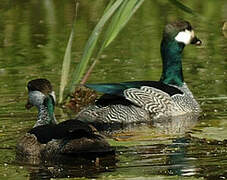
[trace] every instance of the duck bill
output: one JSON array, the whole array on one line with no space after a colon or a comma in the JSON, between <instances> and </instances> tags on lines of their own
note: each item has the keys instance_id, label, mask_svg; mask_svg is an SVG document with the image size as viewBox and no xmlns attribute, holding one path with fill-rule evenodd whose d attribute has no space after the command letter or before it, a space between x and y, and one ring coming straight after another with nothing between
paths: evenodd
<instances>
[{"instance_id":1,"label":"duck bill","mask_svg":"<svg viewBox=\"0 0 227 180\"><path fill-rule=\"evenodd\" d=\"M191 44L197 45L201 45L202 43L202 41L195 36L191 41Z\"/></svg>"},{"instance_id":2,"label":"duck bill","mask_svg":"<svg viewBox=\"0 0 227 180\"><path fill-rule=\"evenodd\" d=\"M28 102L27 102L25 106L26 109L29 109L33 107L33 105Z\"/></svg>"}]
</instances>

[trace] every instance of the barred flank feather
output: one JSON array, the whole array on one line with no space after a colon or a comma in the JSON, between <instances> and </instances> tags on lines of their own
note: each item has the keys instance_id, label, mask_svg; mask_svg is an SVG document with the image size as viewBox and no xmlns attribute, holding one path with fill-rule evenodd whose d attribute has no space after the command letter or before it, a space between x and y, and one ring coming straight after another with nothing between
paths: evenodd
<instances>
[{"instance_id":1,"label":"barred flank feather","mask_svg":"<svg viewBox=\"0 0 227 180\"><path fill-rule=\"evenodd\" d=\"M195 99L194 98L191 92L188 88L185 82L182 87L178 87L180 90L184 92L184 94L182 95L177 94L173 96L172 95L172 100L174 103L174 112L173 110L172 114L175 115L179 113L186 113L190 112L199 113L201 110L199 105Z\"/></svg>"},{"instance_id":2,"label":"barred flank feather","mask_svg":"<svg viewBox=\"0 0 227 180\"><path fill-rule=\"evenodd\" d=\"M97 123L99 124L99 127L95 127L100 130L106 130L113 129L112 127L115 123L119 126L123 126L127 124L134 123L140 123L152 121L161 117L168 117L182 115L188 113L194 113L196 114L200 112L199 106L192 94L184 82L182 87L173 86L180 90L181 94L175 94L172 96L158 89L153 87L143 86L140 89L136 88L129 88L124 91L124 97L133 104L128 105L118 104L114 104L107 106L101 106L93 105L88 107L84 109L79 113L77 117L81 120Z\"/></svg>"},{"instance_id":3,"label":"barred flank feather","mask_svg":"<svg viewBox=\"0 0 227 180\"><path fill-rule=\"evenodd\" d=\"M154 113L156 116L159 115L169 115L173 107L173 103L170 96L166 93L162 91L155 88L144 86L140 88L142 89L131 88L124 91L124 94L126 98L127 99L139 106L147 111L152 114Z\"/></svg>"},{"instance_id":4,"label":"barred flank feather","mask_svg":"<svg viewBox=\"0 0 227 180\"><path fill-rule=\"evenodd\" d=\"M86 121L97 123L106 124L107 128L112 126L114 123L123 125L125 124L141 122L146 122L150 119L149 114L148 112L141 108L133 105L128 106L122 105L118 104L120 105L114 105L102 107L93 105L86 108L80 112L77 116L77 118L81 120ZM96 129L100 130L97 126Z\"/></svg>"}]
</instances>

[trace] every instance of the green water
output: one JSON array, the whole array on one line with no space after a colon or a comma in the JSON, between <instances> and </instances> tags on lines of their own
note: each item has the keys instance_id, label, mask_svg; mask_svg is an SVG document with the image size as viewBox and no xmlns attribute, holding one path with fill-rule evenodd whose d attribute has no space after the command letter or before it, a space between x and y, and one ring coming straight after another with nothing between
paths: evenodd
<instances>
[{"instance_id":1,"label":"green water","mask_svg":"<svg viewBox=\"0 0 227 180\"><path fill-rule=\"evenodd\" d=\"M74 165L37 166L22 164L15 161L15 146L18 139L34 124L36 117L36 110L26 111L24 107L27 95L25 87L27 82L32 79L42 77L49 79L53 84L58 96L62 61L71 29L74 10L74 1L48 0L43 1L33 0L28 1L22 0L1 0L0 7L0 179L33 179L68 178L121 179L227 179L227 57L227 35L221 30L223 21L227 19L227 4L226 0L181 1L200 14L201 18L196 17L186 13L176 7L167 0L159 1L146 0L143 5L133 17L109 48L105 50L101 60L97 65L88 82L115 82L137 80L159 80L161 72L161 65L159 47L163 28L166 23L177 18L183 18L191 22L197 35L204 43L199 47L189 46L185 48L183 59L184 78L203 110L198 122L183 122L176 120L167 131L151 127L146 127L130 129L124 134L120 136L121 142L110 138L109 142L117 148L116 156L100 159L99 165L95 161L85 162L78 162ZM81 57L84 45L92 30L98 21L106 5L106 0L82 0L80 3L73 45L72 60L74 67ZM61 121L69 117L61 109L57 108L57 119ZM179 123L187 123L183 128L178 128Z\"/></svg>"}]
</instances>

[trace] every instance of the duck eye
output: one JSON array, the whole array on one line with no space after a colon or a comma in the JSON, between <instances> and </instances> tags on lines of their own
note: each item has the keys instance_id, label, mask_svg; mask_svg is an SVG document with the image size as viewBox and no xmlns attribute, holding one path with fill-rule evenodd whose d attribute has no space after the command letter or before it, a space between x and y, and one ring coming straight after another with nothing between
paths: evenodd
<instances>
[{"instance_id":1,"label":"duck eye","mask_svg":"<svg viewBox=\"0 0 227 180\"><path fill-rule=\"evenodd\" d=\"M186 29L190 31L192 30L192 27L190 26L189 25Z\"/></svg>"},{"instance_id":2,"label":"duck eye","mask_svg":"<svg viewBox=\"0 0 227 180\"><path fill-rule=\"evenodd\" d=\"M183 32L187 29L185 28L184 28L179 31L182 32Z\"/></svg>"}]
</instances>

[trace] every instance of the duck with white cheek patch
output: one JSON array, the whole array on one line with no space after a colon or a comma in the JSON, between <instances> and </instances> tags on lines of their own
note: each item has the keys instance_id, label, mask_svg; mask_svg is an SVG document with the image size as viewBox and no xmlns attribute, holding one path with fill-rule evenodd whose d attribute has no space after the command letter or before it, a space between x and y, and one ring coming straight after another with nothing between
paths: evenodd
<instances>
[{"instance_id":1,"label":"duck with white cheek patch","mask_svg":"<svg viewBox=\"0 0 227 180\"><path fill-rule=\"evenodd\" d=\"M186 21L176 21L165 26L163 34L163 38L161 44L161 54L163 66L160 81L138 81L115 83L87 84L84 86L105 94L99 98L94 105L89 106L81 111L76 118L83 120L87 120L92 123L97 127L104 130L111 127L113 124L124 125L132 123L138 123L151 122L163 117L172 117L191 113L197 115L200 111L199 105L184 81L182 66L182 52L185 46L189 44L200 45L201 41L196 36L190 23Z\"/></svg>"},{"instance_id":2,"label":"duck with white cheek patch","mask_svg":"<svg viewBox=\"0 0 227 180\"><path fill-rule=\"evenodd\" d=\"M28 90L28 101L25 108L30 108L35 105L38 110L38 115L37 120L34 127L27 132L18 142L16 148L16 157L18 161L25 161L34 164L38 164L42 162L51 161L61 161L66 159L64 158L81 157L97 157L104 156L109 154L114 155L115 150L109 144L105 139L105 137L98 132L91 124L81 121L77 119L72 119L57 123L54 113L55 100L55 96L50 83L47 79L34 79L29 82L27 86Z\"/></svg>"}]
</instances>

